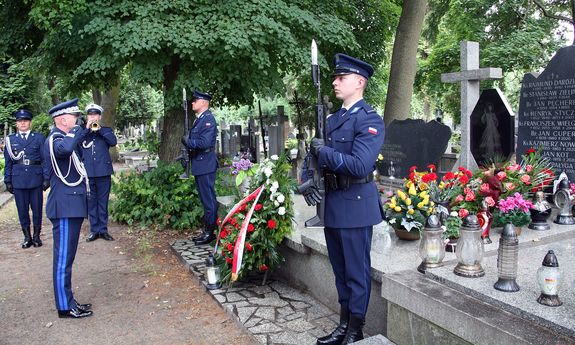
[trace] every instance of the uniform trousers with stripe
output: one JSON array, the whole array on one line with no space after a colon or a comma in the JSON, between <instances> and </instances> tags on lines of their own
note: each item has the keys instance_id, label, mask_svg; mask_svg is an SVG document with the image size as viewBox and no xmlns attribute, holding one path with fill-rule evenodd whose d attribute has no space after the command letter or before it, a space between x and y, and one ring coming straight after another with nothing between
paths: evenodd
<instances>
[{"instance_id":1,"label":"uniform trousers with stripe","mask_svg":"<svg viewBox=\"0 0 575 345\"><path fill-rule=\"evenodd\" d=\"M90 232L96 234L108 233L108 210L109 196L111 188L111 176L103 176L99 177L89 177L90 190L90 194L88 197L88 210L90 225Z\"/></svg>"},{"instance_id":2,"label":"uniform trousers with stripe","mask_svg":"<svg viewBox=\"0 0 575 345\"><path fill-rule=\"evenodd\" d=\"M41 186L29 189L14 189L14 196L20 223L22 228L30 228L30 214L29 216L30 208L32 211L32 223L35 228L40 228L42 223L43 190Z\"/></svg>"},{"instance_id":3,"label":"uniform trousers with stripe","mask_svg":"<svg viewBox=\"0 0 575 345\"><path fill-rule=\"evenodd\" d=\"M76 307L76 302L73 296L71 279L72 277L72 267L77 250L80 231L84 218L59 218L57 219L50 219L53 225L53 237L54 241L53 252L53 283L56 307L58 311L66 311Z\"/></svg>"},{"instance_id":4,"label":"uniform trousers with stripe","mask_svg":"<svg viewBox=\"0 0 575 345\"><path fill-rule=\"evenodd\" d=\"M342 307L349 310L351 315L364 319L366 314L369 302L371 290L371 277L370 272L371 264L370 255L373 230L373 225L368 227L350 228L335 228L325 227L324 232L329 258L335 277L336 288L338 293L338 301Z\"/></svg>"}]
</instances>

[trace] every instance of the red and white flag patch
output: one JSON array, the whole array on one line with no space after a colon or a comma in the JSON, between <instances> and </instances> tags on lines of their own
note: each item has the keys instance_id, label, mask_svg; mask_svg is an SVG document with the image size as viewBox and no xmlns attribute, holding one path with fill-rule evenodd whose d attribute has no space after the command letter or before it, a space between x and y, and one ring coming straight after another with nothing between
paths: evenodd
<instances>
[{"instance_id":1,"label":"red and white flag patch","mask_svg":"<svg viewBox=\"0 0 575 345\"><path fill-rule=\"evenodd\" d=\"M206 125L207 126L211 126L211 123L207 122Z\"/></svg>"},{"instance_id":2,"label":"red and white flag patch","mask_svg":"<svg viewBox=\"0 0 575 345\"><path fill-rule=\"evenodd\" d=\"M378 130L376 128L370 127L369 126L368 131L370 134L374 134L374 135L378 133Z\"/></svg>"}]
</instances>

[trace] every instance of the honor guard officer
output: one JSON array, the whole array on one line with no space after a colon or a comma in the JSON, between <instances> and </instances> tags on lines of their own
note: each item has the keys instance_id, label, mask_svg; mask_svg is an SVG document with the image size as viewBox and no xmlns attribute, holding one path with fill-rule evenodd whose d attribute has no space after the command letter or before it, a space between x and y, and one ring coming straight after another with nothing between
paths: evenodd
<instances>
[{"instance_id":1,"label":"honor guard officer","mask_svg":"<svg viewBox=\"0 0 575 345\"><path fill-rule=\"evenodd\" d=\"M60 318L80 318L92 315L91 304L79 304L73 297L71 281L72 267L76 254L82 221L87 215L87 195L89 191L88 177L80 158L81 154L80 145L88 132L83 126L83 119L77 104L78 98L57 105L48 111L56 123L44 145L44 155L51 160L47 165L50 170L50 190L47 201L46 214L52 223L54 244L53 253L53 283L56 307Z\"/></svg>"},{"instance_id":2,"label":"honor guard officer","mask_svg":"<svg viewBox=\"0 0 575 345\"><path fill-rule=\"evenodd\" d=\"M4 151L5 164L4 179L8 191L14 195L20 223L24 236L21 248L38 247L43 246L40 237L42 218L43 192L49 187L48 176L44 177L43 168L44 159L43 148L45 137L41 134L30 130L33 114L27 110L19 110L13 113L16 119L17 133L9 135L6 139ZM29 209L32 209L33 236L31 235Z\"/></svg>"},{"instance_id":3,"label":"honor guard officer","mask_svg":"<svg viewBox=\"0 0 575 345\"><path fill-rule=\"evenodd\" d=\"M363 339L363 328L371 291L370 263L370 255L373 226L383 220L383 210L373 176L377 157L384 140L384 123L381 116L363 100L363 93L374 70L370 65L358 59L342 54L336 54L333 87L337 98L343 101L343 107L326 119L326 143L324 139L314 138L310 146L311 153L318 158L318 164L324 171L326 190L325 201L324 232L330 261L335 277L335 281L340 307L340 324L332 333L317 340L317 344L348 344Z\"/></svg>"},{"instance_id":4,"label":"honor guard officer","mask_svg":"<svg viewBox=\"0 0 575 345\"><path fill-rule=\"evenodd\" d=\"M196 186L202 203L204 208L204 215L202 220L203 228L202 233L192 239L198 245L209 243L215 239L214 231L217 227L216 223L217 217L217 205L215 187L216 172L218 165L215 149L217 132L217 124L213 115L209 109L209 103L212 98L209 94L200 92L195 90L192 97L192 109L197 116L188 133L182 137L182 142L191 152L191 171L195 179Z\"/></svg>"},{"instance_id":5,"label":"honor guard officer","mask_svg":"<svg viewBox=\"0 0 575 345\"><path fill-rule=\"evenodd\" d=\"M83 162L88 175L90 186L90 194L88 197L88 212L90 224L90 234L87 239L88 243L100 238L109 241L115 240L108 232L108 204L111 187L111 176L113 173L112 160L109 151L110 147L117 145L117 138L110 127L105 127L101 125L101 119L103 111L102 107L96 104L91 104L86 107L88 133L84 138L81 143Z\"/></svg>"}]
</instances>

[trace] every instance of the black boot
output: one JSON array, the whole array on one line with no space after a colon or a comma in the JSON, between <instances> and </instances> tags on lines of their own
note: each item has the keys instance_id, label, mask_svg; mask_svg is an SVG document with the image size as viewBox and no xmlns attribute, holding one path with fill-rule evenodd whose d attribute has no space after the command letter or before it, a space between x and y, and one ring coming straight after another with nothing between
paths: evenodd
<instances>
[{"instance_id":1,"label":"black boot","mask_svg":"<svg viewBox=\"0 0 575 345\"><path fill-rule=\"evenodd\" d=\"M208 224L210 225L206 225L205 232L201 235L202 236L193 242L197 245L209 244L207 243L209 243L216 239L214 232L216 228L216 224Z\"/></svg>"},{"instance_id":2,"label":"black boot","mask_svg":"<svg viewBox=\"0 0 575 345\"><path fill-rule=\"evenodd\" d=\"M360 340L364 339L363 332L362 330L365 323L364 318L358 318L351 314L349 323L349 327L345 337L341 343L342 344L350 344Z\"/></svg>"},{"instance_id":3,"label":"black boot","mask_svg":"<svg viewBox=\"0 0 575 345\"><path fill-rule=\"evenodd\" d=\"M40 238L41 227L37 226L39 227L34 226L34 232L32 242L34 247L41 247L43 244Z\"/></svg>"},{"instance_id":4,"label":"black boot","mask_svg":"<svg viewBox=\"0 0 575 345\"><path fill-rule=\"evenodd\" d=\"M316 345L339 345L344 338L348 329L349 319L349 310L342 307L340 310L340 322L336 329L331 333L326 336L317 339Z\"/></svg>"},{"instance_id":5,"label":"black boot","mask_svg":"<svg viewBox=\"0 0 575 345\"><path fill-rule=\"evenodd\" d=\"M28 248L32 246L32 241L30 229L29 227L25 228L22 228L23 233L24 235L24 239L21 245L22 248Z\"/></svg>"},{"instance_id":6,"label":"black boot","mask_svg":"<svg viewBox=\"0 0 575 345\"><path fill-rule=\"evenodd\" d=\"M207 231L207 226L206 222L202 219L201 222L201 232L197 235L193 237L192 236L192 241L194 241L194 242L205 236L205 234Z\"/></svg>"}]
</instances>

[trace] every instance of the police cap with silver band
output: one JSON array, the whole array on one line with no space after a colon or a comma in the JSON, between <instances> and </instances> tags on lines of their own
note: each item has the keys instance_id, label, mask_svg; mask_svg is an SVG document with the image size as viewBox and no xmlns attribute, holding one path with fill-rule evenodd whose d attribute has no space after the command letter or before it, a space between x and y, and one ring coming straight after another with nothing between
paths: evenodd
<instances>
[{"instance_id":1,"label":"police cap with silver band","mask_svg":"<svg viewBox=\"0 0 575 345\"><path fill-rule=\"evenodd\" d=\"M368 79L373 75L374 71L373 67L369 64L363 61L358 59L341 53L337 53L334 57L335 70L332 74L332 76L336 76L349 74L353 73L358 74Z\"/></svg>"},{"instance_id":2,"label":"police cap with silver band","mask_svg":"<svg viewBox=\"0 0 575 345\"><path fill-rule=\"evenodd\" d=\"M20 120L31 120L33 116L33 114L29 111L25 109L19 109L13 113L13 115L16 119L17 121Z\"/></svg>"},{"instance_id":3,"label":"police cap with silver band","mask_svg":"<svg viewBox=\"0 0 575 345\"><path fill-rule=\"evenodd\" d=\"M198 99L203 99L209 101L212 99L212 96L206 93L201 92L197 90L194 90L193 93L192 97L192 101Z\"/></svg>"},{"instance_id":4,"label":"police cap with silver band","mask_svg":"<svg viewBox=\"0 0 575 345\"><path fill-rule=\"evenodd\" d=\"M88 114L95 114L102 115L104 110L102 107L96 104L90 104L85 108L85 112Z\"/></svg>"},{"instance_id":5,"label":"police cap with silver band","mask_svg":"<svg viewBox=\"0 0 575 345\"><path fill-rule=\"evenodd\" d=\"M51 108L48 112L51 117L54 118L65 114L80 115L82 114L77 104L78 100L78 98L76 98L59 104Z\"/></svg>"}]
</instances>

